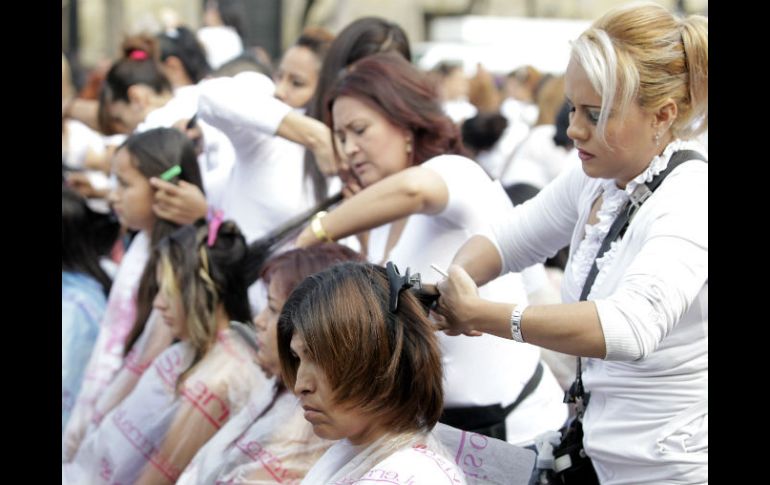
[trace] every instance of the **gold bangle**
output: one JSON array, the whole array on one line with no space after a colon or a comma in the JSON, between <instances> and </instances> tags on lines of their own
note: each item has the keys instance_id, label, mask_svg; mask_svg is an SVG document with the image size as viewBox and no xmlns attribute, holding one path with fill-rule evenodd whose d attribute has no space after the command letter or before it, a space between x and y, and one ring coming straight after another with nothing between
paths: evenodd
<instances>
[{"instance_id":1,"label":"gold bangle","mask_svg":"<svg viewBox=\"0 0 770 485\"><path fill-rule=\"evenodd\" d=\"M321 219L328 213L325 211L321 211L316 213L311 222L311 229L316 238L320 241L325 242L333 242L333 240L328 234L323 227L321 223Z\"/></svg>"}]
</instances>

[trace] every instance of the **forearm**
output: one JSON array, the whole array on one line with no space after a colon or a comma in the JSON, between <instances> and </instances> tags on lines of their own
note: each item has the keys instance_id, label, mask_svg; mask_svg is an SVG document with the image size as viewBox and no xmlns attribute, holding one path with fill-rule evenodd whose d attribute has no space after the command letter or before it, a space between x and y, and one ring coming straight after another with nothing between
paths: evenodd
<instances>
[{"instance_id":1,"label":"forearm","mask_svg":"<svg viewBox=\"0 0 770 485\"><path fill-rule=\"evenodd\" d=\"M465 270L478 286L482 286L492 280L499 276L502 269L502 261L496 248L492 242L485 236L476 235L472 237L462 245L455 255L452 263L460 266Z\"/></svg>"},{"instance_id":2,"label":"forearm","mask_svg":"<svg viewBox=\"0 0 770 485\"><path fill-rule=\"evenodd\" d=\"M595 306L592 302L580 302L568 304L528 306L521 319L521 332L524 342L563 353L585 357L605 358L606 354L604 337ZM510 323L511 314L517 305L487 301L477 297L468 302L471 324L475 330L505 338L512 339Z\"/></svg>"},{"instance_id":3,"label":"forearm","mask_svg":"<svg viewBox=\"0 0 770 485\"><path fill-rule=\"evenodd\" d=\"M329 128L324 124L319 121L296 112L292 111L285 116L278 127L276 134L291 141L298 143L313 151L318 149L329 143L331 136Z\"/></svg>"},{"instance_id":4,"label":"forearm","mask_svg":"<svg viewBox=\"0 0 770 485\"><path fill-rule=\"evenodd\" d=\"M98 101L79 98L75 98L69 103L65 115L71 118L80 121L95 130L100 131L98 123Z\"/></svg>"},{"instance_id":5,"label":"forearm","mask_svg":"<svg viewBox=\"0 0 770 485\"><path fill-rule=\"evenodd\" d=\"M336 240L371 229L416 213L438 213L446 204L446 187L440 177L432 171L415 167L392 175L363 190L343 203L323 218L322 225L329 237ZM315 237L310 227L306 227L297 239L298 246L307 246L320 242ZM440 203L443 195L443 207Z\"/></svg>"}]
</instances>

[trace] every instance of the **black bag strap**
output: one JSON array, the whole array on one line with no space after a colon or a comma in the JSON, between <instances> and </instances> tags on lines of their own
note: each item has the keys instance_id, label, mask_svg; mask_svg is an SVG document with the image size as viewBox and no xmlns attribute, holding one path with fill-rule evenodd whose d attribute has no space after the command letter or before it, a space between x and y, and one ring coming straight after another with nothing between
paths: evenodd
<instances>
[{"instance_id":1,"label":"black bag strap","mask_svg":"<svg viewBox=\"0 0 770 485\"><path fill-rule=\"evenodd\" d=\"M516 400L503 408L504 412L506 416L536 389L540 382L544 371L543 368L542 362L538 362L537 366L535 371L523 388Z\"/></svg>"},{"instance_id":2,"label":"black bag strap","mask_svg":"<svg viewBox=\"0 0 770 485\"><path fill-rule=\"evenodd\" d=\"M708 161L699 153L692 150L679 150L672 155L665 170L656 175L650 182L639 184L627 201L614 221L594 260L581 292L580 300L585 302L598 273L597 259L601 258L608 249L613 241L623 236L633 217L642 205L660 185L667 175L682 163L691 160ZM565 394L564 403L574 402L578 399L582 400L583 407L587 406L590 393L585 392L582 381L582 369L581 358L577 356L577 364L576 379Z\"/></svg>"}]
</instances>

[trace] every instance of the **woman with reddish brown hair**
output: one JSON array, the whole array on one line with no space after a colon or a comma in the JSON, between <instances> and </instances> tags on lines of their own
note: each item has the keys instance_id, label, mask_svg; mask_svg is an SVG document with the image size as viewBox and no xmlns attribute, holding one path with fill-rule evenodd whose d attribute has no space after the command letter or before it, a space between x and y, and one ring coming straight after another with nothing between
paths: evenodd
<instances>
[{"instance_id":1,"label":"woman with reddish brown hair","mask_svg":"<svg viewBox=\"0 0 770 485\"><path fill-rule=\"evenodd\" d=\"M376 54L358 61L332 88L327 98L326 123L333 129L341 171L354 195L328 214L320 213L298 238L298 246L308 246L369 230L368 255L370 261L381 264L388 260L422 274L425 282L434 282L439 276L430 269L431 262L446 267L455 251L469 235L486 232L492 215L512 208L500 184L493 182L475 162L465 157L459 130L441 110L433 86L426 77L401 57L393 54ZM443 422L462 429L479 432L517 444L528 445L542 431L559 429L567 415L560 388L547 366L541 366L537 348L490 336L449 338L441 333L439 337L445 378ZM527 298L546 282L541 265L524 273L504 277L481 289L482 294L501 301ZM499 366L511 369L510 373L491 372Z\"/></svg>"}]
</instances>

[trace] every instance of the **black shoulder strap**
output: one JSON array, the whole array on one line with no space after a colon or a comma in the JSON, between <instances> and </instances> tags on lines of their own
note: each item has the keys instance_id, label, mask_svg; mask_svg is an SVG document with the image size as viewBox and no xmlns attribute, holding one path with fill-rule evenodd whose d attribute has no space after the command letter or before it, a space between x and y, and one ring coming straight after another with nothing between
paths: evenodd
<instances>
[{"instance_id":1,"label":"black shoulder strap","mask_svg":"<svg viewBox=\"0 0 770 485\"><path fill-rule=\"evenodd\" d=\"M656 175L649 183L639 184L623 207L613 223L594 260L581 292L580 300L585 302L598 273L597 259L601 258L609 248L612 242L624 234L634 215L642 205L660 185L667 175L684 162L697 159L706 162L707 160L698 152L691 150L679 150L672 155L665 170ZM585 406L588 401L588 396L584 391L582 380L581 358L577 356L577 368L576 379L565 394L564 402L575 402L575 398L582 398Z\"/></svg>"},{"instance_id":2,"label":"black shoulder strap","mask_svg":"<svg viewBox=\"0 0 770 485\"><path fill-rule=\"evenodd\" d=\"M670 158L667 168L654 177L649 183L639 185L635 190L623 207L613 223L595 258L581 293L580 301L585 301L598 273L596 260L602 257L609 248L612 242L623 235L633 216L643 204L660 185L665 178L678 166L685 161L697 159L705 162L706 160L700 153L690 150L681 150L674 153Z\"/></svg>"}]
</instances>

